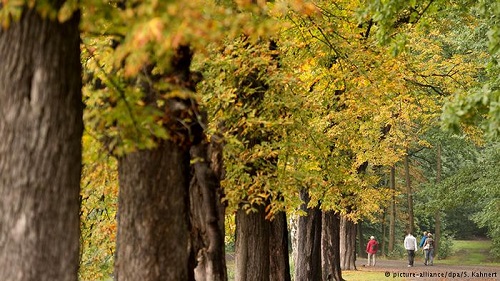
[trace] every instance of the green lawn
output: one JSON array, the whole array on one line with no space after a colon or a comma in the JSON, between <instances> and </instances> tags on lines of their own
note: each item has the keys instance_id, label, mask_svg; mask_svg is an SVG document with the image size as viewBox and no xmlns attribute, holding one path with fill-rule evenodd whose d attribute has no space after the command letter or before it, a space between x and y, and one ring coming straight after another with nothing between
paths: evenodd
<instances>
[{"instance_id":1,"label":"green lawn","mask_svg":"<svg viewBox=\"0 0 500 281\"><path fill-rule=\"evenodd\" d=\"M438 262L442 264L457 265L485 265L500 266L500 261L496 260L496 262L493 257L490 253L491 247L491 241L487 240L457 240L453 241L452 254L447 258Z\"/></svg>"}]
</instances>

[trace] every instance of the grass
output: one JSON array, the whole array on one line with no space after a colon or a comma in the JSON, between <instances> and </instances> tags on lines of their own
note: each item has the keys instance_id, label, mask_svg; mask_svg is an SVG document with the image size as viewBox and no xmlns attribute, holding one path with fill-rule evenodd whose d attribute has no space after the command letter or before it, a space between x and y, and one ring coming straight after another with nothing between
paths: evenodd
<instances>
[{"instance_id":1,"label":"grass","mask_svg":"<svg viewBox=\"0 0 500 281\"><path fill-rule=\"evenodd\" d=\"M487 240L455 240L453 243L452 252L451 256L443 260L439 260L439 263L443 264L452 265L485 265L500 266L500 261L494 259L490 253L491 247L491 241Z\"/></svg>"}]
</instances>

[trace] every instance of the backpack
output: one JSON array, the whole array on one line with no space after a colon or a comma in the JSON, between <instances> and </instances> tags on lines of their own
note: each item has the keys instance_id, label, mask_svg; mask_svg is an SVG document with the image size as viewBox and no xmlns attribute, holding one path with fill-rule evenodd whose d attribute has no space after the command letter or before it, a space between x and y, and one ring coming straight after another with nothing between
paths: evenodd
<instances>
[{"instance_id":1,"label":"backpack","mask_svg":"<svg viewBox=\"0 0 500 281\"><path fill-rule=\"evenodd\" d=\"M378 242L374 241L376 242L371 245L371 250L374 251L378 251Z\"/></svg>"}]
</instances>

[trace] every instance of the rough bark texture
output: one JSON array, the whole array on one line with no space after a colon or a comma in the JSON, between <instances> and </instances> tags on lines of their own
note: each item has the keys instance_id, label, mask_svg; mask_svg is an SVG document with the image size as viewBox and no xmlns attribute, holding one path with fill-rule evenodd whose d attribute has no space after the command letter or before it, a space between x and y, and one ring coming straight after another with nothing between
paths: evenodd
<instances>
[{"instance_id":1,"label":"rough bark texture","mask_svg":"<svg viewBox=\"0 0 500 281\"><path fill-rule=\"evenodd\" d=\"M306 190L301 190L301 198L304 202L300 208L308 214L299 218L297 256L297 261L295 267L295 280L321 280L322 276L321 265L321 225L322 221L321 216L321 211L318 206L311 208L306 208L309 201L309 196Z\"/></svg>"},{"instance_id":2,"label":"rough bark texture","mask_svg":"<svg viewBox=\"0 0 500 281\"><path fill-rule=\"evenodd\" d=\"M340 230L340 264L342 270L356 270L355 262L356 258L356 225L351 221L344 217L341 217Z\"/></svg>"},{"instance_id":3,"label":"rough bark texture","mask_svg":"<svg viewBox=\"0 0 500 281\"><path fill-rule=\"evenodd\" d=\"M81 139L83 127L81 93L81 72L79 42L79 17L76 13L71 19L63 23L48 21L31 10L24 12L19 22L12 22L8 29L0 29L0 280L60 281L77 280L79 250L79 193L81 166Z\"/></svg>"},{"instance_id":4,"label":"rough bark texture","mask_svg":"<svg viewBox=\"0 0 500 281\"><path fill-rule=\"evenodd\" d=\"M408 153L407 153L404 158L404 162L405 178L407 195L408 209L409 220L408 223L408 229L410 233L414 234L414 222L413 201L413 193L412 189L410 172L409 163L409 158Z\"/></svg>"},{"instance_id":5,"label":"rough bark texture","mask_svg":"<svg viewBox=\"0 0 500 281\"><path fill-rule=\"evenodd\" d=\"M265 219L265 210L264 206L257 206L257 211L248 213L240 208L236 215L236 238L235 261L236 267L235 280L242 281L270 281L270 268L269 263L270 259L269 250L270 222Z\"/></svg>"},{"instance_id":6,"label":"rough bark texture","mask_svg":"<svg viewBox=\"0 0 500 281\"><path fill-rule=\"evenodd\" d=\"M208 142L203 142L191 148L191 157L194 161L192 168L194 172L190 187L191 230L193 258L196 258L195 279L198 281L223 281L227 280L227 275L225 262L224 233L224 219L223 212L224 206L222 205L219 191L220 189L219 179L212 168L210 162Z\"/></svg>"},{"instance_id":7,"label":"rough bark texture","mask_svg":"<svg viewBox=\"0 0 500 281\"><path fill-rule=\"evenodd\" d=\"M291 279L290 273L289 254L288 248L289 244L288 237L287 218L285 212L281 212L276 214L270 224L271 229L270 238L270 281L290 281Z\"/></svg>"},{"instance_id":8,"label":"rough bark texture","mask_svg":"<svg viewBox=\"0 0 500 281\"><path fill-rule=\"evenodd\" d=\"M395 193L396 189L395 176L395 168L393 165L390 170L390 188L392 192L391 203L389 219L389 234L388 249L388 253L390 254L394 251L395 241L395 233L396 211L396 198Z\"/></svg>"},{"instance_id":9,"label":"rough bark texture","mask_svg":"<svg viewBox=\"0 0 500 281\"><path fill-rule=\"evenodd\" d=\"M327 211L322 214L322 231L321 246L322 276L322 281L343 281L342 277L340 263L340 217L332 211Z\"/></svg>"},{"instance_id":10,"label":"rough bark texture","mask_svg":"<svg viewBox=\"0 0 500 281\"><path fill-rule=\"evenodd\" d=\"M188 280L188 260L188 243L189 239L188 226L188 195L190 168L189 163L190 157L188 151L169 141L164 141L155 150L140 151L129 154L119 159L119 181L120 182L118 228L115 273L116 280L124 281Z\"/></svg>"}]
</instances>

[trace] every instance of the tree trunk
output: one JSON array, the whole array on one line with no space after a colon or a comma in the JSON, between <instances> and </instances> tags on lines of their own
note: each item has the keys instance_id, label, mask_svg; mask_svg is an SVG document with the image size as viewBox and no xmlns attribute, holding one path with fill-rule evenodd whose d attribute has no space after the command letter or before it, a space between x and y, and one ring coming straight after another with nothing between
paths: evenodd
<instances>
[{"instance_id":1,"label":"tree trunk","mask_svg":"<svg viewBox=\"0 0 500 281\"><path fill-rule=\"evenodd\" d=\"M47 280L76 281L79 262L79 193L81 170L81 140L83 128L82 111L79 23L79 13L75 13L69 20L62 23L41 18L36 12L25 7L20 20L11 23L7 29L0 28L0 236L0 280Z\"/></svg>"},{"instance_id":2,"label":"tree trunk","mask_svg":"<svg viewBox=\"0 0 500 281\"><path fill-rule=\"evenodd\" d=\"M388 250L389 255L390 253L391 255L394 250L395 240L395 234L396 212L396 198L395 194L396 190L395 173L395 166L392 166L390 170L390 187L392 194L391 199L391 203L389 221L389 231Z\"/></svg>"},{"instance_id":3,"label":"tree trunk","mask_svg":"<svg viewBox=\"0 0 500 281\"><path fill-rule=\"evenodd\" d=\"M434 239L435 243L434 248L434 256L437 258L439 254L439 244L441 233L441 210L438 208L435 213L435 232ZM441 181L442 165L442 161L441 157L442 153L440 144L438 144L437 147L437 161L436 184L439 184Z\"/></svg>"},{"instance_id":4,"label":"tree trunk","mask_svg":"<svg viewBox=\"0 0 500 281\"><path fill-rule=\"evenodd\" d=\"M380 243L380 256L385 256L386 254L386 243L387 239L386 222L386 212L387 208L384 208L382 215L381 227L381 231L382 235ZM362 245L364 244L360 244L360 248Z\"/></svg>"},{"instance_id":5,"label":"tree trunk","mask_svg":"<svg viewBox=\"0 0 500 281\"><path fill-rule=\"evenodd\" d=\"M357 247L358 251L358 257L367 258L367 255L365 247L362 246L365 245L366 245L363 236L362 226L362 222L361 221L356 225L357 227L357 234L359 247Z\"/></svg>"},{"instance_id":6,"label":"tree trunk","mask_svg":"<svg viewBox=\"0 0 500 281\"><path fill-rule=\"evenodd\" d=\"M290 271L289 256L288 246L289 246L288 239L287 218L285 212L280 212L275 214L274 218L271 222L270 227L271 227L270 240L270 281L291 281Z\"/></svg>"},{"instance_id":7,"label":"tree trunk","mask_svg":"<svg viewBox=\"0 0 500 281\"><path fill-rule=\"evenodd\" d=\"M345 217L341 217L340 230L340 264L342 270L356 270L355 262L356 256L355 258L356 248L356 225Z\"/></svg>"},{"instance_id":8,"label":"tree trunk","mask_svg":"<svg viewBox=\"0 0 500 281\"><path fill-rule=\"evenodd\" d=\"M322 281L342 281L342 278L340 262L340 216L332 211L327 211L322 214L322 228L321 249Z\"/></svg>"},{"instance_id":9,"label":"tree trunk","mask_svg":"<svg viewBox=\"0 0 500 281\"><path fill-rule=\"evenodd\" d=\"M270 260L269 249L270 223L265 218L265 207L262 205L254 207L258 210L247 214L245 210L239 209L236 215L236 236L235 263L236 269L235 276L235 280L242 281L270 281L270 269L269 264Z\"/></svg>"},{"instance_id":10,"label":"tree trunk","mask_svg":"<svg viewBox=\"0 0 500 281\"><path fill-rule=\"evenodd\" d=\"M118 281L134 280L150 281L163 280L187 280L192 273L188 271L188 243L189 239L188 226L189 195L188 191L190 170L189 163L189 151L170 141L162 141L156 149L139 151L126 155L119 159L119 180L120 186L118 208L118 228L115 273Z\"/></svg>"},{"instance_id":11,"label":"tree trunk","mask_svg":"<svg viewBox=\"0 0 500 281\"><path fill-rule=\"evenodd\" d=\"M322 221L321 216L321 210L319 209L319 205L313 208L307 208L310 199L307 191L303 190L300 193L301 198L304 202L301 207L302 210L306 212L306 216L299 217L297 255L297 261L295 265L295 280L321 280L322 276L321 265L321 225Z\"/></svg>"},{"instance_id":12,"label":"tree trunk","mask_svg":"<svg viewBox=\"0 0 500 281\"><path fill-rule=\"evenodd\" d=\"M413 234L414 234L414 223L413 202L413 193L411 183L410 173L409 166L409 162L408 149L407 152L404 158L404 162L405 178L407 193L408 211L409 219L408 224L409 222L408 231Z\"/></svg>"},{"instance_id":13,"label":"tree trunk","mask_svg":"<svg viewBox=\"0 0 500 281\"><path fill-rule=\"evenodd\" d=\"M205 141L191 148L191 159L194 159L192 166L194 171L194 175L191 181L190 190L191 228L192 263L194 258L196 259L195 278L198 281L223 281L227 280L227 275L225 261L224 232L224 218L223 211L224 207L221 202L219 179L210 165L209 149L209 143Z\"/></svg>"}]
</instances>

